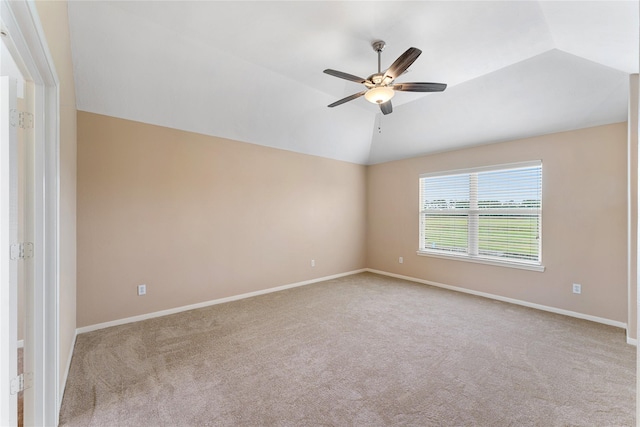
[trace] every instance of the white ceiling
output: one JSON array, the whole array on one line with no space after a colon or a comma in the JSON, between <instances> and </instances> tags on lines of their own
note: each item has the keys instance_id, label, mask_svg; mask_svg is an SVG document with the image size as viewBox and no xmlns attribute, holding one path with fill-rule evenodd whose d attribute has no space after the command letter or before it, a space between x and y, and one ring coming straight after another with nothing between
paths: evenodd
<instances>
[{"instance_id":1,"label":"white ceiling","mask_svg":"<svg viewBox=\"0 0 640 427\"><path fill-rule=\"evenodd\" d=\"M270 1L193 1L127 2L73 1L68 4L78 110L112 116L362 164L370 164L463 147L623 121L627 118L629 74L639 72L639 9L637 1L491 1L487 2L315 1L282 2ZM417 47L424 52L398 81L439 82L449 84L446 92L421 94L400 92L393 98L394 113L382 117L377 106L361 98L334 108L326 106L343 97L363 90L363 86L321 73L326 67L365 77L377 71L377 56L369 44L376 39L383 39L388 44L381 57L384 69L409 47Z\"/></svg>"}]
</instances>

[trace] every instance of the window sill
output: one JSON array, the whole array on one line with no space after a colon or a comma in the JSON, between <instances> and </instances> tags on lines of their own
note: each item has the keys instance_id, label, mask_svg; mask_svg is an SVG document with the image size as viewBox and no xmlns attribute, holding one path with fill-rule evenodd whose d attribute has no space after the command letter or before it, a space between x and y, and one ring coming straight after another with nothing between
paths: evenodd
<instances>
[{"instance_id":1,"label":"window sill","mask_svg":"<svg viewBox=\"0 0 640 427\"><path fill-rule=\"evenodd\" d=\"M544 272L545 268L543 265L520 263L505 261L497 259L492 259L473 257L466 255L460 255L440 253L421 251L417 251L417 255L422 256L432 257L452 260L476 263L504 267L528 270L540 272Z\"/></svg>"}]
</instances>

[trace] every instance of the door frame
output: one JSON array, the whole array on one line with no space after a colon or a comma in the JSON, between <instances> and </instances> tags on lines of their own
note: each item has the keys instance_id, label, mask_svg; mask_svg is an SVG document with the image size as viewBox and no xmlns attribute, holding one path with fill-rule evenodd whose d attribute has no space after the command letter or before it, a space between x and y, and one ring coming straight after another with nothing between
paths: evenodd
<instances>
[{"instance_id":1,"label":"door frame","mask_svg":"<svg viewBox=\"0 0 640 427\"><path fill-rule=\"evenodd\" d=\"M34 135L35 143L34 150L35 164L34 215L35 219L33 265L34 269L33 310L33 412L31 419L34 425L57 425L60 405L59 342L59 208L59 82L35 5L32 1L0 0L0 12L2 28L11 38L14 50L13 55L24 76L28 76L35 86Z\"/></svg>"},{"instance_id":2,"label":"door frame","mask_svg":"<svg viewBox=\"0 0 640 427\"><path fill-rule=\"evenodd\" d=\"M2 97L0 109L1 113L0 180L0 240L2 244L0 248L0 254L2 261L0 267L0 275L2 286L0 290L0 332L2 336L2 341L0 345L0 362L2 366L0 373L0 380L3 384L10 385L18 373L17 353L18 299L18 261L12 258L12 244L17 243L19 221L18 216L18 134L12 110L17 109L17 79L13 76L1 76L0 80ZM2 400L0 410L0 424L7 424L11 425L17 423L17 396L15 392L11 392L10 387L4 386L2 390Z\"/></svg>"}]
</instances>

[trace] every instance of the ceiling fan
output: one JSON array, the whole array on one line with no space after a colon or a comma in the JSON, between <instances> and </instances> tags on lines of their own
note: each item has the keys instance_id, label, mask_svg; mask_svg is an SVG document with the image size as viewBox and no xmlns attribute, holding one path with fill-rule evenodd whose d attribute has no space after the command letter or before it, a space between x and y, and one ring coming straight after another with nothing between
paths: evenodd
<instances>
[{"instance_id":1,"label":"ceiling fan","mask_svg":"<svg viewBox=\"0 0 640 427\"><path fill-rule=\"evenodd\" d=\"M378 72L370 76L366 79L353 75L331 69L325 69L324 73L340 78L365 85L367 89L346 97L328 105L328 107L334 107L363 96L370 102L380 105L380 108L383 114L389 114L393 111L392 107L391 98L395 95L395 91L418 92L440 92L445 90L447 85L440 83L413 82L409 83L393 83L395 79L407 71L408 67L415 61L422 52L421 50L414 47L410 48L406 51L384 72L381 71L381 53L384 49L386 45L384 41L378 40L372 43L372 48L378 53Z\"/></svg>"}]
</instances>

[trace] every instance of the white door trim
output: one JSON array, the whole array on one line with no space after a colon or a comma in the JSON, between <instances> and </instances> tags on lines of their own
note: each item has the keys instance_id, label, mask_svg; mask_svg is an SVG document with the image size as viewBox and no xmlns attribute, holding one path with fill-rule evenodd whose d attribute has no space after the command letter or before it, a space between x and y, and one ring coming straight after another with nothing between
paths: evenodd
<instances>
[{"instance_id":1,"label":"white door trim","mask_svg":"<svg viewBox=\"0 0 640 427\"><path fill-rule=\"evenodd\" d=\"M34 202L35 218L34 241L33 344L33 404L34 410L32 421L35 425L57 425L60 404L59 363L59 316L58 312L59 288L59 82L35 5L32 1L20 0L16 1L0 0L2 25L11 38L17 55L22 61L18 64L23 75L33 81L35 88L34 130L35 144L35 181Z\"/></svg>"},{"instance_id":2,"label":"white door trim","mask_svg":"<svg viewBox=\"0 0 640 427\"><path fill-rule=\"evenodd\" d=\"M18 160L17 149L18 143L17 126L12 111L16 111L17 105L17 86L15 78L3 75L0 79L0 92L1 96L0 111L0 211L0 281L2 285L0 289L0 332L2 339L0 346L0 384L4 385L1 390L0 415L0 425L15 425L17 421L17 396L10 384L17 376L17 325L18 261L13 250L18 238L18 222L17 213L18 195L17 166Z\"/></svg>"}]
</instances>

